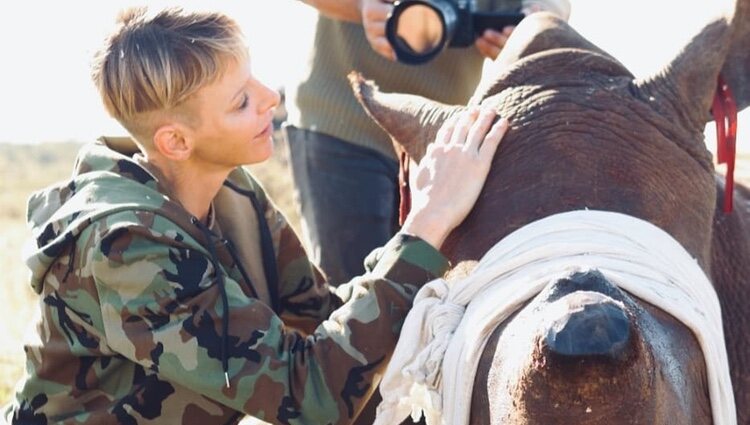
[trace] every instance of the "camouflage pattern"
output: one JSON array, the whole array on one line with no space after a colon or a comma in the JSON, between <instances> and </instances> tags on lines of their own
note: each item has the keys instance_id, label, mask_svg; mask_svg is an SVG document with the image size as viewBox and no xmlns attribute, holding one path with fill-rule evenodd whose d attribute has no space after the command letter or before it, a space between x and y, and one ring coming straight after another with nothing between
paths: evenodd
<instances>
[{"instance_id":1,"label":"camouflage pattern","mask_svg":"<svg viewBox=\"0 0 750 425\"><path fill-rule=\"evenodd\" d=\"M41 317L35 338L25 344L28 376L19 384L15 401L4 410L9 423L138 424L156 423L209 424L238 423L245 414L279 424L350 424L373 391L394 348L402 323L418 287L446 270L447 261L426 242L400 233L372 256L368 274L334 290L323 282L308 260L297 237L251 176L241 168L233 172L222 189L246 197L249 212L253 196L261 207L272 237L278 284L274 289L276 309L254 297L252 287L225 238L213 238L177 203L170 199L157 177L127 155L116 152L101 142L87 145L79 156L72 179L32 195L28 215L37 250L28 255L32 286L39 295ZM221 346L227 342L229 387L225 384ZM312 331L308 334L289 326L289 322ZM221 330L225 314L229 321L227 334Z\"/></svg>"}]
</instances>

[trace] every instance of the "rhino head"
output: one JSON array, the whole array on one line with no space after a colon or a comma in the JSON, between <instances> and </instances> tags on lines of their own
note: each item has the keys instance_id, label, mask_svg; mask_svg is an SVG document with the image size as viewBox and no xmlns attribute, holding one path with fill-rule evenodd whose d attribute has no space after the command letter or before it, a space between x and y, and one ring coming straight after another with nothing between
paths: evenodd
<instances>
[{"instance_id":1,"label":"rhino head","mask_svg":"<svg viewBox=\"0 0 750 425\"><path fill-rule=\"evenodd\" d=\"M670 232L706 264L715 193L711 157L703 142L703 129L708 119L717 76L727 56L733 33L729 18L722 17L712 22L658 75L638 80L619 62L576 33L572 28L552 15L534 14L520 25L485 79L481 82L469 104L493 104L499 115L509 118L512 127L502 143L486 187L471 216L447 240L443 251L455 262L478 258L497 240L525 223L561 211L585 207L612 209L646 219ZM417 96L381 92L360 77L354 77L355 92L369 113L413 159L419 160L444 120L467 106L445 105ZM750 101L743 66L750 64L746 48L736 48L739 57L725 66L730 84L743 105ZM487 214L495 218L492 233L486 230Z\"/></svg>"},{"instance_id":2,"label":"rhino head","mask_svg":"<svg viewBox=\"0 0 750 425\"><path fill-rule=\"evenodd\" d=\"M750 1L739 1L734 8L710 21L662 71L647 78L635 78L623 65L551 14L532 14L519 25L469 103L490 105L512 125L502 142L480 198L467 219L450 234L441 250L454 263L476 261L496 242L526 224L557 213L588 208L620 212L654 223L676 239L712 278L722 303L739 423L750 423L750 374L746 319L726 323L726 318L749 317L750 232L750 191L739 186L733 217L725 217L715 208L722 195L722 182L716 178L712 158L702 139L720 71L731 87L740 109L750 103ZM702 353L694 335L672 316L613 286L606 278L594 272L573 275L552 284L494 332L479 364L472 403L472 423L537 424L712 423ZM418 162L444 120L468 106L440 104L418 96L379 92L374 84L353 74L353 89L367 111L392 137L396 144ZM551 319L545 309L564 297L571 310ZM565 335L566 345L550 340L551 323ZM734 259L716 259L730 250Z\"/></svg>"}]
</instances>

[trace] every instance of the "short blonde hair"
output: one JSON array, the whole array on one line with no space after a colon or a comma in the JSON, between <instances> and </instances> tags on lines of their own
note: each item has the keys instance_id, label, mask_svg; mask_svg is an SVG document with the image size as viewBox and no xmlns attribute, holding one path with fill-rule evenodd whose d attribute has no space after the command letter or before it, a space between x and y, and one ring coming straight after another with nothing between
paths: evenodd
<instances>
[{"instance_id":1,"label":"short blonde hair","mask_svg":"<svg viewBox=\"0 0 750 425\"><path fill-rule=\"evenodd\" d=\"M154 117L160 113L172 113L200 88L217 80L225 69L230 60L245 60L248 56L247 47L238 24L226 15L214 12L186 12L180 8L170 8L151 14L144 8L132 8L123 11L118 18L118 25L113 34L108 37L102 49L95 56L92 68L92 78L97 87L106 109L118 121L139 141L144 142L151 138L158 124Z\"/></svg>"}]
</instances>

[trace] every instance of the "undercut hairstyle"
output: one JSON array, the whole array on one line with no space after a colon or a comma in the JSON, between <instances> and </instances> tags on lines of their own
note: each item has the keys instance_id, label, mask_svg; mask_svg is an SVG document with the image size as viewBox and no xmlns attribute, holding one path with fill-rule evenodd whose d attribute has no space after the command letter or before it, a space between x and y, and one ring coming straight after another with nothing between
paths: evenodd
<instances>
[{"instance_id":1,"label":"undercut hairstyle","mask_svg":"<svg viewBox=\"0 0 750 425\"><path fill-rule=\"evenodd\" d=\"M248 57L248 50L239 25L226 15L214 12L187 12L180 8L163 9L151 15L146 8L131 8L125 10L119 15L116 29L106 40L104 45L94 58L92 66L92 78L99 92L107 112L118 121L141 143L149 143L159 123L159 118L168 114L185 115L179 108L188 98L201 88L216 81L233 61L245 61Z\"/></svg>"}]
</instances>

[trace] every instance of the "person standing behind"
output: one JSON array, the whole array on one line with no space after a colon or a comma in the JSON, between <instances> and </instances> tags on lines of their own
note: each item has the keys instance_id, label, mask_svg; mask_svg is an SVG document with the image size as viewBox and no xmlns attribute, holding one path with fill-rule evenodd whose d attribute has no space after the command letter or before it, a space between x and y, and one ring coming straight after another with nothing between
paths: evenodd
<instances>
[{"instance_id":1,"label":"person standing behind","mask_svg":"<svg viewBox=\"0 0 750 425\"><path fill-rule=\"evenodd\" d=\"M448 104L466 104L479 81L485 57L493 59L499 54L513 28L507 27L501 32L487 30L475 43L476 48L448 49L423 66L410 66L394 62L395 55L385 36L385 20L394 5L381 0L301 0L317 9L319 13L312 50L302 79L287 89L287 120L285 132L290 149L292 172L302 220L302 232L312 259L327 275L332 284L345 282L364 271L363 259L374 248L382 245L397 231L398 195L398 165L389 136L367 115L354 96L346 75L353 69L375 81L383 91L413 93ZM478 10L533 12L547 10L566 18L569 13L569 0L476 0Z\"/></svg>"}]
</instances>

